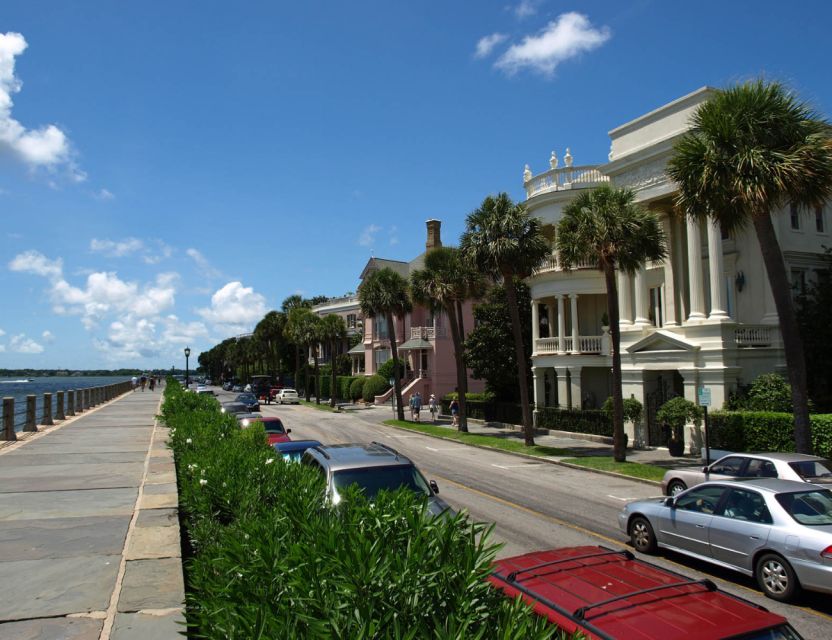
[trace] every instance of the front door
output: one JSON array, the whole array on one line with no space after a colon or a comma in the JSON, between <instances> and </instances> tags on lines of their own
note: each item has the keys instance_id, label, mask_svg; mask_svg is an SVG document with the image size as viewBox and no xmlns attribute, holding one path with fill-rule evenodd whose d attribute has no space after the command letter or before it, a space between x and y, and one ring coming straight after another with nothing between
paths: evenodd
<instances>
[{"instance_id":1,"label":"front door","mask_svg":"<svg viewBox=\"0 0 832 640\"><path fill-rule=\"evenodd\" d=\"M680 496L675 501L674 506L667 509L659 523L659 541L665 544L706 557L711 556L709 530L713 519L726 488L721 486L696 487Z\"/></svg>"}]
</instances>

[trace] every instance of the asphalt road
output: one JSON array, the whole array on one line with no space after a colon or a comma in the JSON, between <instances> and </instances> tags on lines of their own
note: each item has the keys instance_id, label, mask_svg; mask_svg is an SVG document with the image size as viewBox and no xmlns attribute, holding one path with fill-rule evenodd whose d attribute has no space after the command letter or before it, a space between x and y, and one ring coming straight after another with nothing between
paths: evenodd
<instances>
[{"instance_id":1,"label":"asphalt road","mask_svg":"<svg viewBox=\"0 0 832 640\"><path fill-rule=\"evenodd\" d=\"M499 556L507 556L560 546L595 544L617 547L629 546L627 536L618 529L616 516L626 501L659 495L658 488L642 483L525 459L504 453L476 448L384 426L380 422L391 417L384 409L363 410L344 414L329 413L301 406L262 405L261 414L281 416L293 439L315 439L325 443L338 443L378 441L393 447L413 460L426 476L437 481L442 497L454 508L467 510L475 521L494 523L493 540L504 544ZM762 596L753 579L669 552L657 556L643 557L654 563L697 579L710 577L723 589L787 617L796 629L807 639L828 640L832 637L832 597L806 593L795 605L782 604ZM221 400L231 399L232 394L221 393Z\"/></svg>"}]
</instances>

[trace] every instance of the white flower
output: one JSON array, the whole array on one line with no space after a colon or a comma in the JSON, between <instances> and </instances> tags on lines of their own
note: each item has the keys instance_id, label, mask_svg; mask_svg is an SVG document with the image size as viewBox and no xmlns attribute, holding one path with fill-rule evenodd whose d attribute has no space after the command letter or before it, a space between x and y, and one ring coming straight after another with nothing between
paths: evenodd
<instances>
[{"instance_id":1,"label":"white flower","mask_svg":"<svg viewBox=\"0 0 832 640\"><path fill-rule=\"evenodd\" d=\"M274 458L270 458L265 461L266 466L267 465L270 464L274 462Z\"/></svg>"},{"instance_id":2,"label":"white flower","mask_svg":"<svg viewBox=\"0 0 832 640\"><path fill-rule=\"evenodd\" d=\"M208 481L206 479L202 478L199 481L200 485L203 486L207 485Z\"/></svg>"},{"instance_id":3,"label":"white flower","mask_svg":"<svg viewBox=\"0 0 832 640\"><path fill-rule=\"evenodd\" d=\"M191 444L192 443L192 439L191 438L187 438L186 441L187 444Z\"/></svg>"}]
</instances>

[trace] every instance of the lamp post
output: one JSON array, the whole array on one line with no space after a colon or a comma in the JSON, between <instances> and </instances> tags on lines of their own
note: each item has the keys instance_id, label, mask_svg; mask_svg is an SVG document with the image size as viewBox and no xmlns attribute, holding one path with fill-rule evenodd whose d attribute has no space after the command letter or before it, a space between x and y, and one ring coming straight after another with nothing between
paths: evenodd
<instances>
[{"instance_id":1,"label":"lamp post","mask_svg":"<svg viewBox=\"0 0 832 640\"><path fill-rule=\"evenodd\" d=\"M186 359L186 372L185 385L186 391L189 387L189 358L191 351L189 347L184 348L184 352Z\"/></svg>"}]
</instances>

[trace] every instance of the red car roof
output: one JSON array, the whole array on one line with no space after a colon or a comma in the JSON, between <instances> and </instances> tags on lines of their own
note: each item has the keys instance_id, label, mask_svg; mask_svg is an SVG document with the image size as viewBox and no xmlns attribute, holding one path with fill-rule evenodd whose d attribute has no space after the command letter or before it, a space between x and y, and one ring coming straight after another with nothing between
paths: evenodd
<instances>
[{"instance_id":1,"label":"red car roof","mask_svg":"<svg viewBox=\"0 0 832 640\"><path fill-rule=\"evenodd\" d=\"M695 581L637 559L628 551L614 551L596 546L583 546L536 552L496 561L489 580L511 597L519 595L539 613L568 632L580 631L592 638L627 640L718 640L787 623L786 619L742 599L720 591L711 581Z\"/></svg>"}]
</instances>

